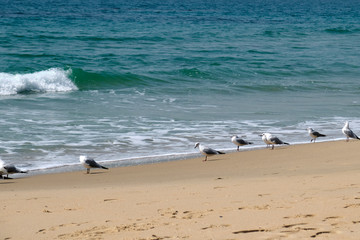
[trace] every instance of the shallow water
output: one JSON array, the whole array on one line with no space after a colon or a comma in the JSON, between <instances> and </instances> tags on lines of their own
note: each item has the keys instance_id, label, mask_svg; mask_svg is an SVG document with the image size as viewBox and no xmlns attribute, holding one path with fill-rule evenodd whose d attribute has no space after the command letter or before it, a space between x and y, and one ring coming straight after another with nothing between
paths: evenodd
<instances>
[{"instance_id":1,"label":"shallow water","mask_svg":"<svg viewBox=\"0 0 360 240\"><path fill-rule=\"evenodd\" d=\"M291 143L310 142L305 128L311 127L328 135L327 140L343 138L341 128L347 119L354 131L360 133L359 110L360 41L359 6L355 1L240 1L218 1L211 3L198 0L176 2L172 1L74 1L40 1L0 1L0 115L0 156L5 161L26 169L35 169L77 164L79 154L87 154L101 161L121 160L138 164L150 157L150 161L178 159L199 153L193 147L195 142L201 142L215 148L229 151L237 149L229 140L234 133L254 142L255 147L265 146L258 135L264 132L270 132Z\"/></svg>"}]
</instances>

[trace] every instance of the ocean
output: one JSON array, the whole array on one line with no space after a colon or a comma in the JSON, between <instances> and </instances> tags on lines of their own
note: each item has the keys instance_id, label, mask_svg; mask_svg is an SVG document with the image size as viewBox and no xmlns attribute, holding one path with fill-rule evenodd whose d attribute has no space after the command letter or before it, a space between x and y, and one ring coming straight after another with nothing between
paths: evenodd
<instances>
[{"instance_id":1,"label":"ocean","mask_svg":"<svg viewBox=\"0 0 360 240\"><path fill-rule=\"evenodd\" d=\"M115 0L61 1L57 0L19 1L0 0L0 158L25 170L46 170L67 166L74 170L79 164L79 155L89 155L105 165L118 166L151 162L177 160L200 155L194 147L196 141L219 150L236 151L236 146L229 141L233 134L255 143L250 148L266 147L259 134L269 132L292 144L311 142L306 129L311 127L327 135L322 141L345 139L340 130L347 120L354 132L360 134L360 21L360 5L354 0L337 1L333 0L243 0L239 1L169 0Z\"/></svg>"}]
</instances>

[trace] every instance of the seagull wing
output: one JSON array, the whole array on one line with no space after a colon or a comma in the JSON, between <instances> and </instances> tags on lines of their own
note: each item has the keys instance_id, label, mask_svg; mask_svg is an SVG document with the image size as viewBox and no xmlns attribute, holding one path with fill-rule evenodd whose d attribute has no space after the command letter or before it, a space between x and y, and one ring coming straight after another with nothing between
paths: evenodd
<instances>
[{"instance_id":1,"label":"seagull wing","mask_svg":"<svg viewBox=\"0 0 360 240\"><path fill-rule=\"evenodd\" d=\"M312 134L317 137L324 137L327 136L316 131L313 131Z\"/></svg>"},{"instance_id":2,"label":"seagull wing","mask_svg":"<svg viewBox=\"0 0 360 240\"><path fill-rule=\"evenodd\" d=\"M203 151L205 154L212 155L220 153L219 152L211 148L204 148Z\"/></svg>"},{"instance_id":3,"label":"seagull wing","mask_svg":"<svg viewBox=\"0 0 360 240\"><path fill-rule=\"evenodd\" d=\"M93 159L89 159L85 160L85 163L92 168L99 168L108 169L108 168L103 166L99 164Z\"/></svg>"},{"instance_id":4,"label":"seagull wing","mask_svg":"<svg viewBox=\"0 0 360 240\"><path fill-rule=\"evenodd\" d=\"M271 140L270 141L275 144L285 144L289 145L290 144L282 141L277 137L273 137L269 139Z\"/></svg>"},{"instance_id":5,"label":"seagull wing","mask_svg":"<svg viewBox=\"0 0 360 240\"><path fill-rule=\"evenodd\" d=\"M84 161L86 162L85 163L92 168L101 168L101 165L97 163L94 159L88 159Z\"/></svg>"},{"instance_id":6,"label":"seagull wing","mask_svg":"<svg viewBox=\"0 0 360 240\"><path fill-rule=\"evenodd\" d=\"M18 173L21 171L18 169L13 165L7 165L3 167L7 170L8 173Z\"/></svg>"},{"instance_id":7,"label":"seagull wing","mask_svg":"<svg viewBox=\"0 0 360 240\"><path fill-rule=\"evenodd\" d=\"M17 168L12 164L11 165L7 165L3 167L7 170L8 174L21 173L28 173L28 171L23 171Z\"/></svg>"},{"instance_id":8,"label":"seagull wing","mask_svg":"<svg viewBox=\"0 0 360 240\"><path fill-rule=\"evenodd\" d=\"M253 144L249 142L242 139L237 138L236 141L237 143L241 145L244 145Z\"/></svg>"},{"instance_id":9,"label":"seagull wing","mask_svg":"<svg viewBox=\"0 0 360 240\"><path fill-rule=\"evenodd\" d=\"M348 137L358 139L360 138L350 129L345 129L344 132Z\"/></svg>"}]
</instances>

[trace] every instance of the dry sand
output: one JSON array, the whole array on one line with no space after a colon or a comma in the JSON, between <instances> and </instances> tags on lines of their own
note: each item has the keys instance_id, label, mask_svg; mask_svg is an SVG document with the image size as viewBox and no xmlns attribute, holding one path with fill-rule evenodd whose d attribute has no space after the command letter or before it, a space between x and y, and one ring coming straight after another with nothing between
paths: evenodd
<instances>
[{"instance_id":1,"label":"dry sand","mask_svg":"<svg viewBox=\"0 0 360 240\"><path fill-rule=\"evenodd\" d=\"M360 141L337 141L281 147L220 155L209 158L209 162L202 162L203 157L188 160L103 170L94 170L88 176L85 171L33 176L7 180L0 180L0 239L171 239L360 239Z\"/></svg>"}]
</instances>

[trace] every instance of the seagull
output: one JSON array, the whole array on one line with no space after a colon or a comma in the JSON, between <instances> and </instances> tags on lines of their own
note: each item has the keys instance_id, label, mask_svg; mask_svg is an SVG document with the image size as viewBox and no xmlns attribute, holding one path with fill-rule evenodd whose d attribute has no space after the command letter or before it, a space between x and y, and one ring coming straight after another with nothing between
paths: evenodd
<instances>
[{"instance_id":1,"label":"seagull","mask_svg":"<svg viewBox=\"0 0 360 240\"><path fill-rule=\"evenodd\" d=\"M267 149L271 144L271 143L269 140L268 141L266 136L270 133L264 133L260 135L258 135L262 137L262 139L267 146Z\"/></svg>"},{"instance_id":2,"label":"seagull","mask_svg":"<svg viewBox=\"0 0 360 240\"><path fill-rule=\"evenodd\" d=\"M4 165L4 163L1 159L0 162L0 175L2 178L2 175L6 175L7 176L3 178L5 179L9 179L8 175L10 174L19 173L27 173L27 171L23 171L17 168L12 164L8 165Z\"/></svg>"},{"instance_id":3,"label":"seagull","mask_svg":"<svg viewBox=\"0 0 360 240\"><path fill-rule=\"evenodd\" d=\"M231 140L236 146L237 144L237 151L239 151L239 147L242 146L252 144L254 143L250 142L249 142L242 139L235 135L235 136L232 137Z\"/></svg>"},{"instance_id":4,"label":"seagull","mask_svg":"<svg viewBox=\"0 0 360 240\"><path fill-rule=\"evenodd\" d=\"M274 149L274 145L278 145L283 144L289 145L291 144L281 141L278 137L274 136L273 136L269 133L264 133L260 136L262 136L262 140L268 145L272 145L272 148L270 149Z\"/></svg>"},{"instance_id":5,"label":"seagull","mask_svg":"<svg viewBox=\"0 0 360 240\"><path fill-rule=\"evenodd\" d=\"M198 142L196 143L194 148L200 147L199 148L200 153L201 153L206 156L204 161L207 161L207 157L210 156L211 156L219 154L226 154L223 152L221 152L208 147L205 147Z\"/></svg>"},{"instance_id":6,"label":"seagull","mask_svg":"<svg viewBox=\"0 0 360 240\"><path fill-rule=\"evenodd\" d=\"M316 131L312 128L308 127L310 128L307 128L308 132L312 139L311 138L311 143L313 140L315 144L315 142L316 138L320 137L324 137L327 135L322 134L317 131Z\"/></svg>"},{"instance_id":7,"label":"seagull","mask_svg":"<svg viewBox=\"0 0 360 240\"><path fill-rule=\"evenodd\" d=\"M347 140L345 141L349 141L349 138L359 139L360 141L360 138L354 133L353 132L349 127L349 123L350 122L346 121L344 127L342 129L343 134L347 137Z\"/></svg>"},{"instance_id":8,"label":"seagull","mask_svg":"<svg viewBox=\"0 0 360 240\"><path fill-rule=\"evenodd\" d=\"M92 158L90 158L86 156L80 156L79 161L80 159L80 161L83 165L86 169L87 167L87 174L91 173L90 172L90 168L99 168L108 169L108 168L103 166L99 164Z\"/></svg>"}]
</instances>

